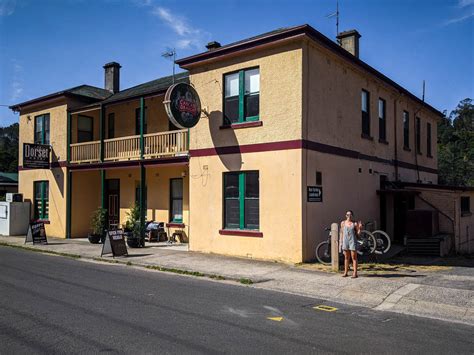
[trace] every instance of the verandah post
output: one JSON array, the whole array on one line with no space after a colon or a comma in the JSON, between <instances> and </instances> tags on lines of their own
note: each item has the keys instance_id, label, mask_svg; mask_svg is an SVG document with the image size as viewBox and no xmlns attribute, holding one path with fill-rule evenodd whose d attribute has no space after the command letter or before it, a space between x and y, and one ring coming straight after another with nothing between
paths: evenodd
<instances>
[{"instance_id":1,"label":"verandah post","mask_svg":"<svg viewBox=\"0 0 474 355\"><path fill-rule=\"evenodd\" d=\"M140 194L139 198L140 210L140 234L141 238L145 238L145 221L146 215L145 204L146 182L146 171L145 167L141 161L140 166L140 191L139 189Z\"/></svg>"}]
</instances>

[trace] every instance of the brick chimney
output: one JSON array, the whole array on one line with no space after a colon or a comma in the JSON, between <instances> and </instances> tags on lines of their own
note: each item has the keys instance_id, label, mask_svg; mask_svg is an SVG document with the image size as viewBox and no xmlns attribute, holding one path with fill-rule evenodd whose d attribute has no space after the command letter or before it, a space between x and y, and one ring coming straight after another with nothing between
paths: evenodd
<instances>
[{"instance_id":1,"label":"brick chimney","mask_svg":"<svg viewBox=\"0 0 474 355\"><path fill-rule=\"evenodd\" d=\"M119 63L115 62L106 63L103 67L105 71L105 86L104 84L105 89L115 94L115 93L119 92L120 88L120 70L121 66Z\"/></svg>"},{"instance_id":2,"label":"brick chimney","mask_svg":"<svg viewBox=\"0 0 474 355\"><path fill-rule=\"evenodd\" d=\"M354 30L345 31L340 33L337 37L338 42L340 46L353 55L358 58L359 58L359 39L361 36L357 30L353 29Z\"/></svg>"}]
</instances>

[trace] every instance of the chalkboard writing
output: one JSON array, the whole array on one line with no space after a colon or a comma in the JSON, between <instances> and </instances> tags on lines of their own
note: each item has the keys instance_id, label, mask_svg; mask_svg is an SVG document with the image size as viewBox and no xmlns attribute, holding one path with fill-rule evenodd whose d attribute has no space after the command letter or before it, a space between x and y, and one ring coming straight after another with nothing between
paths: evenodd
<instances>
[{"instance_id":1,"label":"chalkboard writing","mask_svg":"<svg viewBox=\"0 0 474 355\"><path fill-rule=\"evenodd\" d=\"M30 242L34 244L48 244L47 239L44 223L42 222L31 222L29 225L27 234L25 239L25 243Z\"/></svg>"},{"instance_id":2,"label":"chalkboard writing","mask_svg":"<svg viewBox=\"0 0 474 355\"><path fill-rule=\"evenodd\" d=\"M128 256L128 252L126 247L124 235L122 230L111 230L107 232L107 234L102 249L101 256L107 254L112 254L113 257L118 256L124 256L124 255Z\"/></svg>"},{"instance_id":3,"label":"chalkboard writing","mask_svg":"<svg viewBox=\"0 0 474 355\"><path fill-rule=\"evenodd\" d=\"M320 186L307 186L307 202L322 202L323 198L323 194L322 187Z\"/></svg>"}]
</instances>

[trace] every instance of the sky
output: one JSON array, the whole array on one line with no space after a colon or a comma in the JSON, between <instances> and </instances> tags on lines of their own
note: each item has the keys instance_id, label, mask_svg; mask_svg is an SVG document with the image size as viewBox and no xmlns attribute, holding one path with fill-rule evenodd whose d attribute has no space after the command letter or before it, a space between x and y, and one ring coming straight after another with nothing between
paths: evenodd
<instances>
[{"instance_id":1,"label":"sky","mask_svg":"<svg viewBox=\"0 0 474 355\"><path fill-rule=\"evenodd\" d=\"M18 115L11 112L7 106L82 84L104 87L103 64L117 60L121 65L121 90L172 73L172 62L161 55L168 49L175 47L178 59L205 51L205 43L215 40L223 45L279 28L308 23L334 41L336 33L335 19L326 17L336 10L336 0L241 0L194 0L0 0L0 126L5 126L18 121ZM474 0L339 0L340 20L340 31L356 29L360 32L360 58L419 97L422 93L422 81L426 80L426 101L439 110L453 110L461 99L474 98Z\"/></svg>"}]
</instances>

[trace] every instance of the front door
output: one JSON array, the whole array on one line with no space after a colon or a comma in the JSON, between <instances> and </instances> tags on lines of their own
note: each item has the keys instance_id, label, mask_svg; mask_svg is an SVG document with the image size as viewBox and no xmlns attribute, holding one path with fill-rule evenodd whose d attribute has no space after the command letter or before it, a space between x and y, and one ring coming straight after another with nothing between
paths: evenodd
<instances>
[{"instance_id":1,"label":"front door","mask_svg":"<svg viewBox=\"0 0 474 355\"><path fill-rule=\"evenodd\" d=\"M120 211L120 179L106 179L106 205L108 216L107 226L109 230L117 229L119 225L120 217L119 215Z\"/></svg>"}]
</instances>

